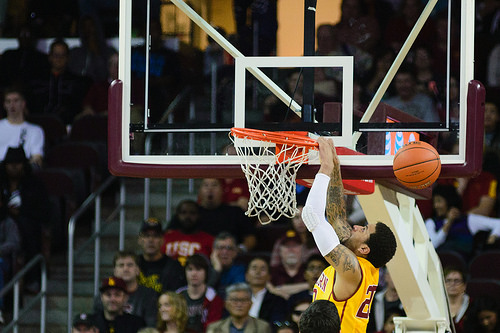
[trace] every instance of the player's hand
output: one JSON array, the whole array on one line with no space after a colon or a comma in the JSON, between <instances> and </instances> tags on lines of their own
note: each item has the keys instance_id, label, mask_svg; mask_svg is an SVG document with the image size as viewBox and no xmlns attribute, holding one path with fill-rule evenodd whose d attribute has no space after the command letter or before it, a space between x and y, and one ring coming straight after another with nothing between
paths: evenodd
<instances>
[{"instance_id":1,"label":"player's hand","mask_svg":"<svg viewBox=\"0 0 500 333\"><path fill-rule=\"evenodd\" d=\"M317 141L319 145L319 155L321 166L319 172L328 175L330 175L334 168L340 165L340 163L337 155L335 149L332 139L327 139L323 137L319 137Z\"/></svg>"}]
</instances>

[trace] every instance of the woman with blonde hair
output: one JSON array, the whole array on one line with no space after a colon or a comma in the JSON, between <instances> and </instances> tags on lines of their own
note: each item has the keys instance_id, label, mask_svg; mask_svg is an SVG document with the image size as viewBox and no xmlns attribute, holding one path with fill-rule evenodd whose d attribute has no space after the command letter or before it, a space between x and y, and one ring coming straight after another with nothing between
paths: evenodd
<instances>
[{"instance_id":1,"label":"woman with blonde hair","mask_svg":"<svg viewBox=\"0 0 500 333\"><path fill-rule=\"evenodd\" d=\"M182 296L170 291L162 294L158 300L158 317L157 328L160 333L183 333L185 329L188 318L186 301Z\"/></svg>"}]
</instances>

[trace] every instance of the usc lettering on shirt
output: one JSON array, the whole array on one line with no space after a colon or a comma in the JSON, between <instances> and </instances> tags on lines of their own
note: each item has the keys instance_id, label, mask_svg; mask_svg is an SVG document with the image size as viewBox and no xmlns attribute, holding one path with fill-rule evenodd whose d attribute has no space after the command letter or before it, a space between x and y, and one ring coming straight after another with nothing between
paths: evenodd
<instances>
[{"instance_id":1,"label":"usc lettering on shirt","mask_svg":"<svg viewBox=\"0 0 500 333\"><path fill-rule=\"evenodd\" d=\"M372 302L378 285L379 275L379 269L375 268L370 262L363 258L358 257L362 274L362 279L358 288L352 296L344 300L340 300L336 298L333 292L333 287L335 280L335 269L331 266L327 267L315 284L313 291L313 302L316 300L328 300L336 305L341 321L341 332L357 333L366 332Z\"/></svg>"},{"instance_id":2,"label":"usc lettering on shirt","mask_svg":"<svg viewBox=\"0 0 500 333\"><path fill-rule=\"evenodd\" d=\"M211 255L214 237L211 235L201 231L190 234L186 234L178 230L169 230L164 235L164 239L161 251L171 258L179 260L180 257L188 257L196 253L202 254L208 257Z\"/></svg>"},{"instance_id":3,"label":"usc lettering on shirt","mask_svg":"<svg viewBox=\"0 0 500 333\"><path fill-rule=\"evenodd\" d=\"M181 241L176 241L169 243L165 244L165 254L170 257L175 258L180 256L187 257L192 255L197 251L201 250L201 244L197 242Z\"/></svg>"}]
</instances>

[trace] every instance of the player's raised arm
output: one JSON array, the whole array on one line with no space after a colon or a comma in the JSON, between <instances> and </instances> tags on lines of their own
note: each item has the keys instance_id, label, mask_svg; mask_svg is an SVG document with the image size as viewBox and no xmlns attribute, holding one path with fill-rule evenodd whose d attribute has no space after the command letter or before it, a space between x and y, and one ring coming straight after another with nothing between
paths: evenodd
<instances>
[{"instance_id":1,"label":"player's raised arm","mask_svg":"<svg viewBox=\"0 0 500 333\"><path fill-rule=\"evenodd\" d=\"M321 159L321 166L319 172L324 173L330 171L330 173L325 173L330 176L330 181L327 193L326 208L327 220L334 228L341 242L341 243L347 240L351 235L351 227L347 221L346 210L344 196L344 189L341 176L340 167L340 162L336 153L332 140L326 140L330 148L331 149L324 149ZM332 167L328 161L332 161L333 165Z\"/></svg>"},{"instance_id":2,"label":"player's raised arm","mask_svg":"<svg viewBox=\"0 0 500 333\"><path fill-rule=\"evenodd\" d=\"M335 268L339 278L339 282L334 289L341 288L343 293L348 296L356 289L361 279L361 273L358 260L353 251L341 244L341 241L349 239L351 232L345 217L345 207L343 197L343 186L340 177L340 172L338 159L335 153L333 143L330 139L318 138L321 165L320 170L316 176L302 213L303 220L308 230L312 233L319 250L329 263ZM331 209L332 223L330 224L325 218L325 210L327 206ZM327 204L327 195L336 201ZM333 177L331 180L329 174Z\"/></svg>"}]
</instances>

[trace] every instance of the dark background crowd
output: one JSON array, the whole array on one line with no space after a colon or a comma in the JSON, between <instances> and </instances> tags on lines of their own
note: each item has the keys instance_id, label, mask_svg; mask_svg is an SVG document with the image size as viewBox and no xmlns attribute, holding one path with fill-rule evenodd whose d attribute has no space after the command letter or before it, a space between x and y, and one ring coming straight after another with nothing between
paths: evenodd
<instances>
[{"instance_id":1,"label":"dark background crowd","mask_svg":"<svg viewBox=\"0 0 500 333\"><path fill-rule=\"evenodd\" d=\"M49 259L51 251L63 251L65 238L67 218L107 174L106 153L107 90L111 81L118 77L118 51L106 42L118 33L118 1L27 1L0 1L0 37L17 38L19 47L5 50L0 56L0 85L3 107L0 113L0 196L0 277L8 278L39 252ZM143 222L139 236L140 252L118 252L113 263L115 276L104 279L93 309L75 318L75 325L97 325L104 333L112 325L132 327L155 327L165 333L169 325L177 326L179 332L210 332L210 324L229 318L234 326L248 316L260 319L261 331L297 332L297 320L311 300L312 287L326 265L299 217L275 223L272 228L263 227L243 214L247 204L248 190L243 180L204 179L200 183L198 199L179 202L172 220L164 223L152 218ZM483 169L477 177L440 180L434 185L432 200L418 202L431 239L442 260L450 305L459 332L499 332L500 324L490 318L500 315L498 301L482 297L485 290L500 295L499 248L500 212L497 182L500 175L500 0L476 0L475 52L474 77L486 86L484 152ZM425 5L419 0L384 1L343 0L340 22L320 25L316 32L318 55L353 55L355 65L353 98L355 112L363 113ZM160 122L169 103L187 86L198 87L208 84L214 63L218 76L217 106L219 116L232 106L233 63L226 53L210 40L205 51L184 43L174 50L166 46L159 16L161 1L152 1L149 104L152 122ZM383 101L422 121L437 122L446 120L446 48L448 20L445 3L439 2L397 74ZM233 1L237 32L227 37L222 27L217 29L246 55L274 55L276 51L276 0ZM384 270L373 304L369 332L392 332L392 317L405 314L389 273ZM340 101L341 77L335 69L316 69L314 94L318 121L322 121L322 103ZM459 3L452 1L451 50L450 119L457 122L459 69ZM141 44L132 48L132 102L139 108L144 104L145 46ZM260 98L261 119L268 122L296 121L273 96L265 95ZM300 70L285 72L280 83L301 104ZM133 31L136 36L144 36L145 9L140 1L134 3ZM347 201L352 224L366 224L357 202L350 196ZM40 289L39 272L34 271L25 278L24 291L33 293ZM453 152L457 142L443 134L436 145L441 153ZM53 37L47 53L37 50L37 40ZM69 47L66 38L79 38L79 47ZM308 190L298 186L299 205ZM72 153L82 158L74 165L68 164ZM171 315L168 306L189 316ZM187 121L185 114L175 114L176 121ZM73 182L67 192L62 192L68 178ZM53 168L66 169L55 178ZM251 37L258 25L257 40Z\"/></svg>"}]
</instances>

